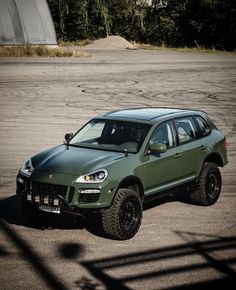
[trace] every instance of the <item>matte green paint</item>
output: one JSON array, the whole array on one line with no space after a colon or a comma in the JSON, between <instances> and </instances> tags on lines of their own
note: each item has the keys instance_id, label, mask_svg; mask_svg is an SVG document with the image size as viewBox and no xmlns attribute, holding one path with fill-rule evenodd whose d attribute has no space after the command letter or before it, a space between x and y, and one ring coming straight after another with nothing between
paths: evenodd
<instances>
[{"instance_id":1,"label":"matte green paint","mask_svg":"<svg viewBox=\"0 0 236 290\"><path fill-rule=\"evenodd\" d=\"M34 181L45 183L51 183L75 187L74 196L69 206L87 209L95 209L107 207L112 203L115 194L121 182L127 177L134 177L140 180L144 190L144 195L148 196L189 181L196 180L198 177L205 159L212 153L216 153L220 155L224 166L227 162L227 153L224 147L224 136L207 117L206 113L199 111L195 111L175 109L136 108L112 112L97 117L100 119L109 119L143 123L152 125L138 153L126 155L122 153L82 148L69 146L68 150L64 144L38 154L32 158L32 163L34 167L34 171L29 178ZM211 127L211 133L207 136L182 145L178 145L169 149L165 153L153 154L148 151L150 138L153 132L158 125L165 121L185 116L193 116L199 115L207 119ZM88 184L75 182L78 177L100 169L105 169L109 172L106 180L101 183L92 183ZM83 189L100 189L101 193L98 201L94 203L78 203L79 193ZM49 178L51 173L54 178ZM68 200L68 192L65 200Z\"/></svg>"}]
</instances>

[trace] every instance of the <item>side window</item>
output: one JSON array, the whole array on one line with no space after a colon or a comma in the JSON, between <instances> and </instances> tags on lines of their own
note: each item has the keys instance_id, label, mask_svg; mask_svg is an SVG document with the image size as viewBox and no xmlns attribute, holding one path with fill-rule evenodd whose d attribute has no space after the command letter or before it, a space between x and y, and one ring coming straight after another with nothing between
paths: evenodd
<instances>
[{"instance_id":1,"label":"side window","mask_svg":"<svg viewBox=\"0 0 236 290\"><path fill-rule=\"evenodd\" d=\"M196 116L196 119L198 127L198 131L199 137L203 137L209 134L210 130L210 126L209 125L205 119L199 116Z\"/></svg>"},{"instance_id":2,"label":"side window","mask_svg":"<svg viewBox=\"0 0 236 290\"><path fill-rule=\"evenodd\" d=\"M188 117L184 118L178 119L175 120L176 126L179 142L179 144L183 144L191 141L195 139L196 139L196 131L192 117Z\"/></svg>"},{"instance_id":3,"label":"side window","mask_svg":"<svg viewBox=\"0 0 236 290\"><path fill-rule=\"evenodd\" d=\"M165 144L167 148L170 148L174 146L174 140L172 131L172 127L171 122L165 122L160 125L155 129L151 138L150 141L151 144L156 143L158 143Z\"/></svg>"}]
</instances>

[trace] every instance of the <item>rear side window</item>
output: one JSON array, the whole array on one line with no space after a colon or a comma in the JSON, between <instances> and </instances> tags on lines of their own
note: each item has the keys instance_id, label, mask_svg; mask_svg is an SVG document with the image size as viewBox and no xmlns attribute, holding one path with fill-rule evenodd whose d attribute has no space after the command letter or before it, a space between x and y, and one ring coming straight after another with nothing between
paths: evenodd
<instances>
[{"instance_id":1,"label":"rear side window","mask_svg":"<svg viewBox=\"0 0 236 290\"><path fill-rule=\"evenodd\" d=\"M196 131L194 123L192 117L187 117L183 118L177 119L175 121L177 132L178 138L179 140L179 144L183 144L191 141L195 139L196 139Z\"/></svg>"},{"instance_id":2,"label":"rear side window","mask_svg":"<svg viewBox=\"0 0 236 290\"><path fill-rule=\"evenodd\" d=\"M199 137L203 137L209 134L210 132L210 127L206 120L200 116L196 116L196 120L198 127L198 133Z\"/></svg>"}]
</instances>

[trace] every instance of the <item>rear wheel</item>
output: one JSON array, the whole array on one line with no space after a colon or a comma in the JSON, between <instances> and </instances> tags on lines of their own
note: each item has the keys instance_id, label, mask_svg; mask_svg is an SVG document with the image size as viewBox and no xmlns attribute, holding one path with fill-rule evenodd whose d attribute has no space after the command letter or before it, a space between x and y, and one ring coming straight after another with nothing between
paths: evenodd
<instances>
[{"instance_id":1,"label":"rear wheel","mask_svg":"<svg viewBox=\"0 0 236 290\"><path fill-rule=\"evenodd\" d=\"M137 232L140 226L142 218L142 205L141 200L139 194L135 191L130 189L120 188L117 193L113 203L109 208L102 211L102 225L104 230L107 235L113 238L123 240L129 239L133 237Z\"/></svg>"},{"instance_id":2,"label":"rear wheel","mask_svg":"<svg viewBox=\"0 0 236 290\"><path fill-rule=\"evenodd\" d=\"M199 205L208 206L213 204L218 200L221 190L221 183L222 183L220 170L219 169L216 164L212 163L205 163L203 166L199 179L199 181L197 189L192 193L191 192L191 197L192 201Z\"/></svg>"}]
</instances>

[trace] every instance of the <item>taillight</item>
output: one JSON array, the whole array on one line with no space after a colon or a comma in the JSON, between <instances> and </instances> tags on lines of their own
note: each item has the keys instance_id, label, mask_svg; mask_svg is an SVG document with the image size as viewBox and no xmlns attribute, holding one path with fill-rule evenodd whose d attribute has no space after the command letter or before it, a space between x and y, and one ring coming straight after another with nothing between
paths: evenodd
<instances>
[{"instance_id":1,"label":"taillight","mask_svg":"<svg viewBox=\"0 0 236 290\"><path fill-rule=\"evenodd\" d=\"M224 138L224 149L227 151L228 144L226 138Z\"/></svg>"}]
</instances>

